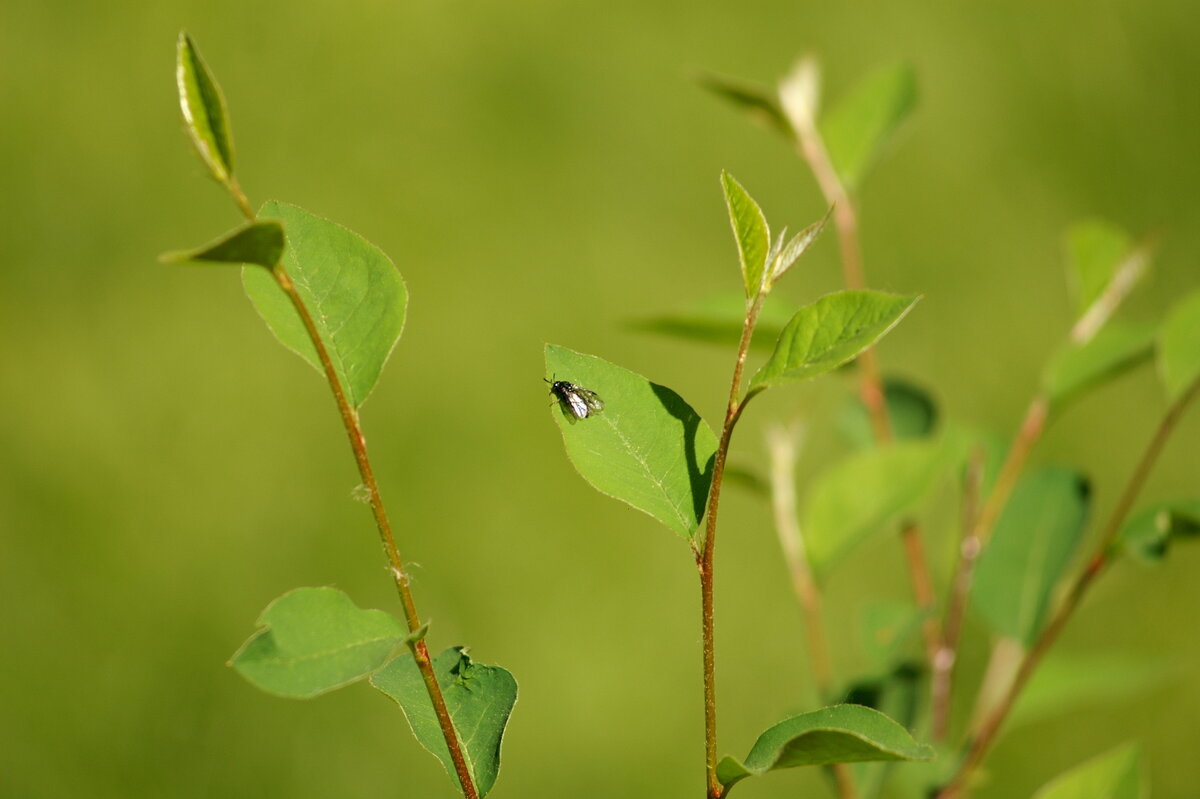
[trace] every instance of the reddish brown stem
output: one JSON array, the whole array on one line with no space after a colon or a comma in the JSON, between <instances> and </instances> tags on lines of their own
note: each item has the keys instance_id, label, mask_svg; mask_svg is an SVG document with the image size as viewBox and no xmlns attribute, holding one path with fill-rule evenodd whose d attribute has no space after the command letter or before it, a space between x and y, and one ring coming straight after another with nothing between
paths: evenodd
<instances>
[{"instance_id":1,"label":"reddish brown stem","mask_svg":"<svg viewBox=\"0 0 1200 799\"><path fill-rule=\"evenodd\" d=\"M283 266L279 264L272 271L278 283L288 296L301 319L314 345L339 409L360 474L368 491L368 496L380 536L401 601L409 633L417 633L421 625L406 570L397 545L367 453L365 440L356 411L348 401L327 349L305 304ZM468 767L440 687L424 640L419 639L408 643L427 689L465 799L478 799L479 795Z\"/></svg>"}]
</instances>

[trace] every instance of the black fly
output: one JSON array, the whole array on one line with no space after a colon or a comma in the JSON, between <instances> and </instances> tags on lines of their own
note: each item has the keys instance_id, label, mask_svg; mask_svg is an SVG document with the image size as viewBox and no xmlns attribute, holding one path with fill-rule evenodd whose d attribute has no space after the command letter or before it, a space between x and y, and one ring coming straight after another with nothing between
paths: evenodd
<instances>
[{"instance_id":1,"label":"black fly","mask_svg":"<svg viewBox=\"0 0 1200 799\"><path fill-rule=\"evenodd\" d=\"M563 413L573 425L577 420L585 419L600 412L604 409L604 403L596 393L567 381L545 380L551 385L550 392L558 402Z\"/></svg>"}]
</instances>

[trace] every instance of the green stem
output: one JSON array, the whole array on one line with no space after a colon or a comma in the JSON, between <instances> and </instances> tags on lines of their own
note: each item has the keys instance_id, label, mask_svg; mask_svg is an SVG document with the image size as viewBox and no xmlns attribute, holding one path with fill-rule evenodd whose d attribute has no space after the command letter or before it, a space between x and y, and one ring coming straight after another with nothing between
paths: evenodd
<instances>
[{"instance_id":1,"label":"green stem","mask_svg":"<svg viewBox=\"0 0 1200 799\"><path fill-rule=\"evenodd\" d=\"M348 401L327 349L304 302L281 263L272 270L277 282L287 295L300 317L314 345L340 412L360 474L368 491L369 502L400 598L408 630L413 634L422 626L404 566L367 452L365 440L357 412ZM473 781L423 639L409 640L409 647L424 681L465 799L480 799Z\"/></svg>"},{"instance_id":2,"label":"green stem","mask_svg":"<svg viewBox=\"0 0 1200 799\"><path fill-rule=\"evenodd\" d=\"M938 795L938 799L958 799L968 794L972 775L984 759L1021 692L1079 605L1088 589L1111 561L1116 551L1114 544L1122 525L1130 512L1153 467L1187 407L1200 391L1199 377L1179 399L1172 404L1164 416L1138 462L1103 530L1094 553L1075 580L1056 614L1043 630L1023 660L1009 688L993 709L985 716L971 740L966 756L952 780Z\"/></svg>"}]
</instances>

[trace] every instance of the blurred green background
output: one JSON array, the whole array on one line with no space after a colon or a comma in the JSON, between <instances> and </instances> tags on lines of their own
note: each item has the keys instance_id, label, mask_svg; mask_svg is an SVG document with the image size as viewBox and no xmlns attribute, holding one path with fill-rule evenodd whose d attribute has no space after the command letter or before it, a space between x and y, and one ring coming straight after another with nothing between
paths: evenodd
<instances>
[{"instance_id":1,"label":"blurred green background","mask_svg":"<svg viewBox=\"0 0 1200 799\"><path fill-rule=\"evenodd\" d=\"M1008 432L1017 424L1046 354L1070 323L1060 232L1082 216L1165 233L1155 273L1130 301L1129 316L1151 317L1200 278L1199 18L1191 1L947 3L419 1L64 3L7 0L0 9L0 199L5 231L0 267L0 574L5 651L0 672L0 794L7 797L453 797L451 782L411 738L397 709L363 684L307 703L262 695L224 665L270 599L297 585L337 584L364 606L395 609L394 596L329 393L314 372L274 341L244 299L235 270L160 266L158 252L207 241L239 218L189 149L176 110L172 70L176 32L189 29L224 87L231 107L241 181L254 203L279 197L350 226L392 255L412 292L406 331L364 413L369 441L436 648L467 642L478 661L506 665L522 684L494 797L694 797L703 790L697 583L687 546L649 518L592 491L567 464L541 379L544 341L598 354L677 389L713 423L720 418L730 367L728 352L635 334L626 323L739 285L717 177L727 168L758 198L776 227L808 224L824 210L812 180L785 145L696 88L686 76L697 67L773 82L803 50L821 55L831 98L868 71L905 58L919 71L921 106L894 153L868 180L862 196L863 242L872 286L927 295L880 352L887 370L931 386L950 415ZM1156 797L1195 797L1200 638L1194 634L1200 552L1183 548L1157 572L1121 564L1100 584L1060 644L1067 652L1130 651L1161 659L1179 675L1146 693L1029 727L1005 740L989 762L997 782L978 797L1024 796L1059 771L1132 736L1145 744ZM717 604L722 751L743 754L761 729L814 703L797 612L763 503L745 492L726 492ZM1146 367L1089 397L1049 432L1034 461L1082 465L1096 480L1098 512L1105 512L1165 404ZM895 542L882 535L833 579L827 606L837 665L848 676L864 665L856 624L873 596L908 597ZM845 450L823 424L850 390L834 378L769 398L746 417L733 458L760 462L762 421L802 412L814 426L803 474ZM1155 473L1144 498L1196 497L1200 413L1192 412ZM834 237L827 237L780 289L799 304L839 285ZM742 798L821 795L821 775L801 769L739 787ZM930 531L940 566L948 531Z\"/></svg>"}]
</instances>

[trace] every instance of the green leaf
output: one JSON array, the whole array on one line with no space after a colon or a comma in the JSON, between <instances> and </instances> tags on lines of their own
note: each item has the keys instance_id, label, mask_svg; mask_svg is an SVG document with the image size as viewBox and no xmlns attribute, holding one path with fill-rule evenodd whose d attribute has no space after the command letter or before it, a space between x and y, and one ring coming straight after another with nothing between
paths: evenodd
<instances>
[{"instance_id":1,"label":"green leaf","mask_svg":"<svg viewBox=\"0 0 1200 799\"><path fill-rule=\"evenodd\" d=\"M193 250L166 253L160 257L160 261L177 263L196 262L212 262L257 264L272 269L279 261L285 247L285 238L282 224L273 221L247 223L213 242Z\"/></svg>"},{"instance_id":2,"label":"green leaf","mask_svg":"<svg viewBox=\"0 0 1200 799\"><path fill-rule=\"evenodd\" d=\"M918 636L927 613L923 612L908 602L880 601L869 605L863 616L862 626L863 650L870 662L880 668L889 668L902 659L904 653ZM882 709L878 705L868 702L858 702Z\"/></svg>"},{"instance_id":3,"label":"green leaf","mask_svg":"<svg viewBox=\"0 0 1200 799\"><path fill-rule=\"evenodd\" d=\"M743 762L727 755L717 766L717 778L727 790L743 779L780 769L804 766L869 761L923 760L932 758L932 749L913 740L905 728L878 711L858 705L843 704L796 716L771 727L760 736Z\"/></svg>"},{"instance_id":4,"label":"green leaf","mask_svg":"<svg viewBox=\"0 0 1200 799\"><path fill-rule=\"evenodd\" d=\"M1195 381L1200 378L1200 291L1194 291L1174 306L1162 327L1159 340L1159 367L1170 401L1174 402L1180 399Z\"/></svg>"},{"instance_id":5,"label":"green leaf","mask_svg":"<svg viewBox=\"0 0 1200 799\"><path fill-rule=\"evenodd\" d=\"M846 703L870 707L897 721L906 728L911 728L916 724L926 670L917 662L901 662L885 675L857 681L849 686L846 695ZM859 796L868 799L879 795L888 781L895 762L865 762L853 764L854 781L859 788Z\"/></svg>"},{"instance_id":6,"label":"green leaf","mask_svg":"<svg viewBox=\"0 0 1200 799\"><path fill-rule=\"evenodd\" d=\"M768 287L773 286L804 254L811 246L823 231L828 222L833 210L832 205L827 211L823 218L811 224L793 237L784 245L781 236L777 252L771 260L769 278L767 282Z\"/></svg>"},{"instance_id":7,"label":"green leaf","mask_svg":"<svg viewBox=\"0 0 1200 799\"><path fill-rule=\"evenodd\" d=\"M501 667L480 665L472 662L463 647L452 647L433 659L433 667L470 773L481 797L487 794L495 783L500 767L500 753L503 734L517 697L517 684L511 673ZM437 757L458 785L458 778L424 681L413 658L408 655L396 659L371 677L371 685L397 702L420 744Z\"/></svg>"},{"instance_id":8,"label":"green leaf","mask_svg":"<svg viewBox=\"0 0 1200 799\"><path fill-rule=\"evenodd\" d=\"M258 623L262 629L245 642L229 662L243 677L265 692L291 698L309 698L359 680L382 666L403 642L407 632L401 623L384 611L359 609L345 593L330 587L297 588L275 599L261 614Z\"/></svg>"},{"instance_id":9,"label":"green leaf","mask_svg":"<svg viewBox=\"0 0 1200 799\"><path fill-rule=\"evenodd\" d=\"M666 314L633 322L631 327L647 332L721 345L736 346L741 338L746 310L745 298L741 292L726 292L703 300L678 313ZM751 349L769 350L774 347L776 339L791 316L790 310L778 296L769 294L763 303L751 342Z\"/></svg>"},{"instance_id":10,"label":"green leaf","mask_svg":"<svg viewBox=\"0 0 1200 799\"><path fill-rule=\"evenodd\" d=\"M894 437L898 440L921 439L931 436L938 424L938 409L931 395L921 387L900 379L888 377L884 379L884 390L886 406ZM843 409L837 420L839 430L856 449L867 449L875 447L875 438L868 410L857 394Z\"/></svg>"},{"instance_id":11,"label":"green leaf","mask_svg":"<svg viewBox=\"0 0 1200 799\"><path fill-rule=\"evenodd\" d=\"M698 72L693 79L702 87L747 113L753 121L779 133L790 139L794 135L787 119L784 115L774 91L766 87L739 79L709 72Z\"/></svg>"},{"instance_id":12,"label":"green leaf","mask_svg":"<svg viewBox=\"0 0 1200 799\"><path fill-rule=\"evenodd\" d=\"M1159 503L1139 511L1123 525L1118 536L1118 547L1141 561L1155 563L1165 558L1173 542L1177 539L1195 538L1200 535L1200 500L1180 500Z\"/></svg>"},{"instance_id":13,"label":"green leaf","mask_svg":"<svg viewBox=\"0 0 1200 799\"><path fill-rule=\"evenodd\" d=\"M1073 398L1151 358L1156 330L1152 325L1139 325L1111 323L1101 329L1087 342L1081 345L1070 341L1049 362L1043 380L1043 389L1056 411Z\"/></svg>"},{"instance_id":14,"label":"green leaf","mask_svg":"<svg viewBox=\"0 0 1200 799\"><path fill-rule=\"evenodd\" d=\"M909 312L920 296L902 296L867 290L834 292L797 311L783 330L769 359L754 376L750 385L751 390L810 379L838 367L854 358L870 347L897 324Z\"/></svg>"},{"instance_id":15,"label":"green leaf","mask_svg":"<svg viewBox=\"0 0 1200 799\"><path fill-rule=\"evenodd\" d=\"M595 357L554 345L545 346L546 379L567 381L596 393L605 404L602 412L573 424L560 408L552 408L552 415L559 423L568 455L578 472L596 489L649 514L690 541L699 526L708 494L717 441L709 426L678 394L641 376Z\"/></svg>"},{"instance_id":16,"label":"green leaf","mask_svg":"<svg viewBox=\"0 0 1200 799\"><path fill-rule=\"evenodd\" d=\"M377 382L380 373L403 329L408 298L404 282L390 259L382 251L348 229L292 205L271 201L263 205L259 216L282 220L288 241L282 264L305 304L326 347L348 400L355 407L361 406ZM269 271L246 268L242 273L246 293L278 339L322 373L321 361L297 311Z\"/></svg>"},{"instance_id":17,"label":"green leaf","mask_svg":"<svg viewBox=\"0 0 1200 799\"><path fill-rule=\"evenodd\" d=\"M997 522L989 542L980 557L974 580L972 605L998 633L1030 645L1040 631L1054 587L1069 563L1082 534L1090 506L1090 490L1087 481L1076 472L1064 468L1050 467L1028 472L1019 482Z\"/></svg>"},{"instance_id":18,"label":"green leaf","mask_svg":"<svg viewBox=\"0 0 1200 799\"><path fill-rule=\"evenodd\" d=\"M1005 726L1006 731L1015 730L1022 725L1075 712L1082 708L1110 705L1148 692L1161 684L1172 675L1165 663L1132 653L1110 652L1083 654L1052 651L1038 668L1020 695Z\"/></svg>"},{"instance_id":19,"label":"green leaf","mask_svg":"<svg viewBox=\"0 0 1200 799\"><path fill-rule=\"evenodd\" d=\"M1066 234L1066 245L1069 281L1075 295L1076 315L1081 317L1103 293L1114 277L1120 264L1132 248L1132 242L1124 230L1098 219L1075 224Z\"/></svg>"},{"instance_id":20,"label":"green leaf","mask_svg":"<svg viewBox=\"0 0 1200 799\"><path fill-rule=\"evenodd\" d=\"M1034 795L1033 799L1144 799L1148 794L1142 774L1139 749L1136 744L1128 743L1090 760L1064 773L1045 785Z\"/></svg>"},{"instance_id":21,"label":"green leaf","mask_svg":"<svg viewBox=\"0 0 1200 799\"><path fill-rule=\"evenodd\" d=\"M855 453L827 469L813 482L803 505L801 528L803 532L806 553L815 576L823 580L835 564L873 533L884 532L903 516L913 511L936 484L937 477L962 460L962 442L955 437L936 440L900 442Z\"/></svg>"},{"instance_id":22,"label":"green leaf","mask_svg":"<svg viewBox=\"0 0 1200 799\"><path fill-rule=\"evenodd\" d=\"M770 249L770 235L766 220L758 205L735 179L726 172L722 172L721 179L731 224L737 242L746 295L749 299L756 297L762 289L767 256Z\"/></svg>"},{"instance_id":23,"label":"green leaf","mask_svg":"<svg viewBox=\"0 0 1200 799\"><path fill-rule=\"evenodd\" d=\"M181 110L188 135L200 156L216 180L227 185L231 181L233 170L233 146L226 105L222 91L203 60L192 39L184 32L180 32L177 44L176 79Z\"/></svg>"},{"instance_id":24,"label":"green leaf","mask_svg":"<svg viewBox=\"0 0 1200 799\"><path fill-rule=\"evenodd\" d=\"M852 190L858 187L866 173L880 157L889 141L914 109L917 98L916 76L910 65L901 64L878 71L864 80L834 108L821 119L819 127L832 164L845 185Z\"/></svg>"}]
</instances>

